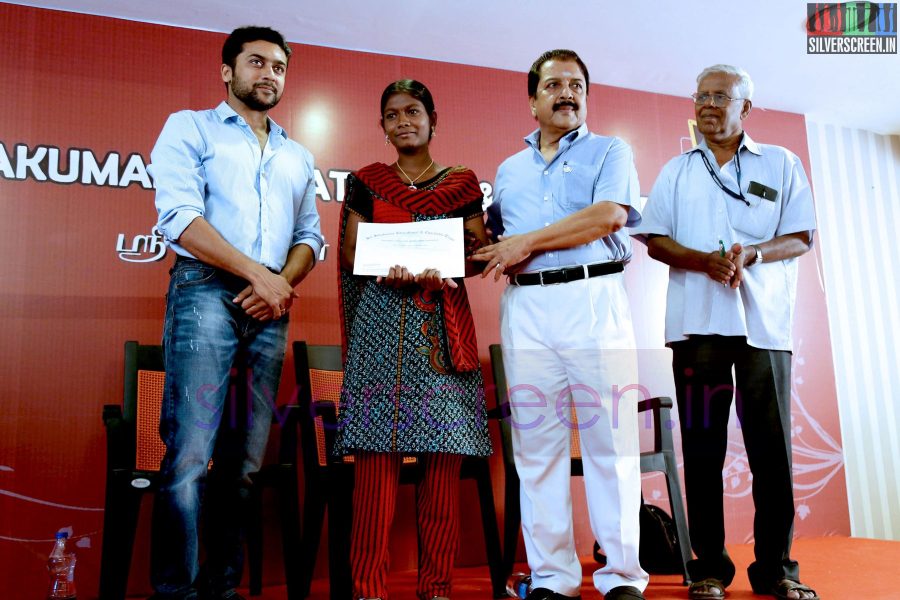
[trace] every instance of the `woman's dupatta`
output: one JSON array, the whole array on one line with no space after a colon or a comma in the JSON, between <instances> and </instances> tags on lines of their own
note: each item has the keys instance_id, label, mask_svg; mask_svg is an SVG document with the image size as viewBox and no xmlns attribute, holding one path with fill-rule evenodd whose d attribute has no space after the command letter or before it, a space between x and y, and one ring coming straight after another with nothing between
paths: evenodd
<instances>
[{"instance_id":1,"label":"woman's dupatta","mask_svg":"<svg viewBox=\"0 0 900 600\"><path fill-rule=\"evenodd\" d=\"M477 177L471 170L459 167L451 169L427 187L411 189L401 181L390 167L382 163L374 163L348 176L344 203L341 210L339 248L343 247L346 225L349 212L348 202L357 186L364 186L374 198L380 199L409 212L411 222L415 213L431 216L445 214L465 206L483 196ZM474 324L466 291L463 286L443 289L444 320L451 362L456 371L473 371L480 368ZM338 259L342 344L346 358L347 341L357 307L360 299L363 279L343 270Z\"/></svg>"}]
</instances>

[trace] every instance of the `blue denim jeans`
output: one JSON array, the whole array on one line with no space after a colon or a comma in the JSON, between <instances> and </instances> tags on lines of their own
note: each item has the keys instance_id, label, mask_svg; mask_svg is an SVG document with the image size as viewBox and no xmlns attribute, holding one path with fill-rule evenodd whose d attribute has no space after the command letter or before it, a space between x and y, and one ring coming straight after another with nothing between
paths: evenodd
<instances>
[{"instance_id":1,"label":"blue denim jeans","mask_svg":"<svg viewBox=\"0 0 900 600\"><path fill-rule=\"evenodd\" d=\"M259 470L264 455L286 347L288 317L263 323L248 316L232 299L248 284L245 280L192 259L178 258L171 272L163 339L166 381L159 431L166 446L153 513L151 582L159 598L195 598L195 585L218 593L238 586L243 566L242 524L250 483L248 474ZM204 543L207 553L205 581L198 581L198 536L201 495L204 513ZM233 367L246 368L246 380L240 389L229 388ZM207 466L212 457L213 466L207 475Z\"/></svg>"}]
</instances>

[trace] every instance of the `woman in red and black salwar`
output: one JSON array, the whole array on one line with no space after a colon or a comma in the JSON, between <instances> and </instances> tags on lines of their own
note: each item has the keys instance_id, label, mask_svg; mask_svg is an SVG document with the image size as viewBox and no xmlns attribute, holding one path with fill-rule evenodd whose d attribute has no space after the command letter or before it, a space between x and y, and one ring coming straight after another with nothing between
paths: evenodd
<instances>
[{"instance_id":1,"label":"woman in red and black salwar","mask_svg":"<svg viewBox=\"0 0 900 600\"><path fill-rule=\"evenodd\" d=\"M430 157L429 146L437 120L431 93L422 83L403 79L388 86L381 98L381 122L386 142L394 146L399 156L393 164L373 163L348 176L340 230L340 284L345 361L339 427L336 438L336 451L355 456L355 481L351 552L354 598L387 598L388 542L403 455L416 455L424 467L424 478L416 490L419 543L419 577L416 596L421 600L449 597L451 571L458 547L459 520L458 491L460 466L464 455L485 456L491 453L480 366L471 311L462 279L445 279L434 268L411 274L403 265L393 266L386 277L353 276L357 227L360 222L397 223L461 217L464 223L467 255L487 242L482 211L482 193L475 173L464 167L441 167ZM478 264L467 263L466 276L480 273Z\"/></svg>"}]
</instances>

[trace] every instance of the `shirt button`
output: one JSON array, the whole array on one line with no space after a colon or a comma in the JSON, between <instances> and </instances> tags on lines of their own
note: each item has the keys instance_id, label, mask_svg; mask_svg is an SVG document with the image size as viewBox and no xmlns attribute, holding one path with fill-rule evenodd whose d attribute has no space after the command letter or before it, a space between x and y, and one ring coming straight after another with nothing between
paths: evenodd
<instances>
[{"instance_id":1,"label":"shirt button","mask_svg":"<svg viewBox=\"0 0 900 600\"><path fill-rule=\"evenodd\" d=\"M549 174L549 170L544 170L543 173L544 175L548 175Z\"/></svg>"},{"instance_id":2,"label":"shirt button","mask_svg":"<svg viewBox=\"0 0 900 600\"><path fill-rule=\"evenodd\" d=\"M545 195L544 198L545 201L549 201L550 197L549 195Z\"/></svg>"},{"instance_id":3,"label":"shirt button","mask_svg":"<svg viewBox=\"0 0 900 600\"><path fill-rule=\"evenodd\" d=\"M545 222L545 226L549 226L550 224L549 222Z\"/></svg>"}]
</instances>

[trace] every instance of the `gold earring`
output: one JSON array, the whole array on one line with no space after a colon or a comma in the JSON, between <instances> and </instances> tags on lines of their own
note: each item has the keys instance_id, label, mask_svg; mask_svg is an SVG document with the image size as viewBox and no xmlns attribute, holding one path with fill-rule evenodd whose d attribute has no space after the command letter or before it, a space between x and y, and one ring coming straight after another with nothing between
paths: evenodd
<instances>
[{"instance_id":1,"label":"gold earring","mask_svg":"<svg viewBox=\"0 0 900 600\"><path fill-rule=\"evenodd\" d=\"M435 129L433 126L431 129L431 137L434 137L436 134Z\"/></svg>"},{"instance_id":2,"label":"gold earring","mask_svg":"<svg viewBox=\"0 0 900 600\"><path fill-rule=\"evenodd\" d=\"M388 135L385 135L385 146L386 146L390 144Z\"/></svg>"}]
</instances>

